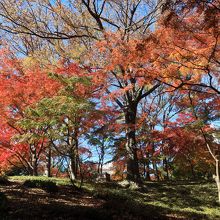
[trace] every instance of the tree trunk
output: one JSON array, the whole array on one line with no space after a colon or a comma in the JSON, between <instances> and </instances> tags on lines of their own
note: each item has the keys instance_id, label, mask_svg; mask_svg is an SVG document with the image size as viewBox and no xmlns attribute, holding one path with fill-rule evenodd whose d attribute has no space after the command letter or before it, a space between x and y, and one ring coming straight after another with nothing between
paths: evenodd
<instances>
[{"instance_id":1,"label":"tree trunk","mask_svg":"<svg viewBox=\"0 0 220 220\"><path fill-rule=\"evenodd\" d=\"M136 122L136 113L137 109L136 105L126 111L125 116L125 122L127 127L126 130L126 138L127 164L127 180L136 182L140 182L140 177L138 159L137 155L136 136L136 132L135 128Z\"/></svg>"},{"instance_id":2,"label":"tree trunk","mask_svg":"<svg viewBox=\"0 0 220 220\"><path fill-rule=\"evenodd\" d=\"M154 174L158 182L160 179L159 177L157 165L155 160L151 163L153 163Z\"/></svg>"},{"instance_id":3,"label":"tree trunk","mask_svg":"<svg viewBox=\"0 0 220 220\"><path fill-rule=\"evenodd\" d=\"M147 168L146 173L146 180L149 181L151 180L150 173L150 165L148 161L147 163L147 167L146 170Z\"/></svg>"},{"instance_id":4,"label":"tree trunk","mask_svg":"<svg viewBox=\"0 0 220 220\"><path fill-rule=\"evenodd\" d=\"M218 193L218 201L220 204L220 182L219 167L219 160L217 159L215 160L216 164L216 175L214 175L214 178L216 182Z\"/></svg>"},{"instance_id":5,"label":"tree trunk","mask_svg":"<svg viewBox=\"0 0 220 220\"><path fill-rule=\"evenodd\" d=\"M149 153L147 153L146 164L146 180L149 181L151 180L150 175L150 157Z\"/></svg>"},{"instance_id":6,"label":"tree trunk","mask_svg":"<svg viewBox=\"0 0 220 220\"><path fill-rule=\"evenodd\" d=\"M76 178L78 178L79 163L79 152L78 147L79 149L78 142L78 137L76 137L75 142L75 164L74 173Z\"/></svg>"},{"instance_id":7,"label":"tree trunk","mask_svg":"<svg viewBox=\"0 0 220 220\"><path fill-rule=\"evenodd\" d=\"M97 173L100 174L100 168L101 164L100 159L98 163Z\"/></svg>"},{"instance_id":8,"label":"tree trunk","mask_svg":"<svg viewBox=\"0 0 220 220\"><path fill-rule=\"evenodd\" d=\"M102 176L103 172L103 160L100 165L100 173Z\"/></svg>"},{"instance_id":9,"label":"tree trunk","mask_svg":"<svg viewBox=\"0 0 220 220\"><path fill-rule=\"evenodd\" d=\"M74 147L72 146L71 146L69 154L69 160L68 169L70 180L73 181L76 179L76 174L75 176L76 171L75 173L76 167L75 169L76 163L76 156ZM71 144L72 145L72 141Z\"/></svg>"},{"instance_id":10,"label":"tree trunk","mask_svg":"<svg viewBox=\"0 0 220 220\"><path fill-rule=\"evenodd\" d=\"M34 145L32 145L30 146L31 162L31 167L32 171L31 175L34 176L38 176L38 160L36 148Z\"/></svg>"},{"instance_id":11,"label":"tree trunk","mask_svg":"<svg viewBox=\"0 0 220 220\"><path fill-rule=\"evenodd\" d=\"M70 178L72 181L76 179L77 178L79 162L78 159L79 159L78 144L78 128L76 125L74 128L74 132L73 136L69 137L69 143L71 147L70 148L69 156L70 160L69 165L69 170Z\"/></svg>"},{"instance_id":12,"label":"tree trunk","mask_svg":"<svg viewBox=\"0 0 220 220\"><path fill-rule=\"evenodd\" d=\"M69 165L69 172L70 178L71 180L75 180L76 179L75 172L75 159L73 155L71 155Z\"/></svg>"},{"instance_id":13,"label":"tree trunk","mask_svg":"<svg viewBox=\"0 0 220 220\"><path fill-rule=\"evenodd\" d=\"M103 172L103 168L104 160L105 152L105 148L104 141L101 147L101 151L100 162L100 173L102 176Z\"/></svg>"},{"instance_id":14,"label":"tree trunk","mask_svg":"<svg viewBox=\"0 0 220 220\"><path fill-rule=\"evenodd\" d=\"M196 178L195 171L194 170L194 166L190 160L191 173L193 180L197 179Z\"/></svg>"},{"instance_id":15,"label":"tree trunk","mask_svg":"<svg viewBox=\"0 0 220 220\"><path fill-rule=\"evenodd\" d=\"M51 177L51 147L49 146L46 153L46 175L47 177Z\"/></svg>"},{"instance_id":16,"label":"tree trunk","mask_svg":"<svg viewBox=\"0 0 220 220\"><path fill-rule=\"evenodd\" d=\"M165 177L166 180L169 180L169 176L168 163L166 156L163 161L163 167L166 174Z\"/></svg>"},{"instance_id":17,"label":"tree trunk","mask_svg":"<svg viewBox=\"0 0 220 220\"><path fill-rule=\"evenodd\" d=\"M142 164L143 164L143 177L146 177L146 162L144 160Z\"/></svg>"},{"instance_id":18,"label":"tree trunk","mask_svg":"<svg viewBox=\"0 0 220 220\"><path fill-rule=\"evenodd\" d=\"M72 180L75 180L77 178L78 170L78 156L77 158L78 152L78 147L76 141L74 145L75 146L71 149L70 156L70 161L69 166L70 176Z\"/></svg>"}]
</instances>

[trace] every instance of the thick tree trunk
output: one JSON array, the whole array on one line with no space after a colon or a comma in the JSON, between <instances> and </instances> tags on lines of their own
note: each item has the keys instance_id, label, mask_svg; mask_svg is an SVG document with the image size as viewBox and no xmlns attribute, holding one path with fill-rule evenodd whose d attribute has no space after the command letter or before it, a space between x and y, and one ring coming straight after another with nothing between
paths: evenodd
<instances>
[{"instance_id":1,"label":"thick tree trunk","mask_svg":"<svg viewBox=\"0 0 220 220\"><path fill-rule=\"evenodd\" d=\"M70 159L69 168L70 177L73 181L74 180L77 178L78 166L77 156L75 151L73 148L72 151L70 155Z\"/></svg>"},{"instance_id":2,"label":"thick tree trunk","mask_svg":"<svg viewBox=\"0 0 220 220\"><path fill-rule=\"evenodd\" d=\"M69 156L70 161L69 164L69 169L70 179L73 180L77 179L78 173L79 161L78 142L78 128L76 125L74 129L74 134L73 136L69 138L69 143L71 147L70 149Z\"/></svg>"},{"instance_id":3,"label":"thick tree trunk","mask_svg":"<svg viewBox=\"0 0 220 220\"><path fill-rule=\"evenodd\" d=\"M126 111L125 116L125 120L127 128L126 129L126 141L127 161L127 180L133 181L136 182L140 182L140 177L138 159L137 155L136 136L136 132L135 128L136 124L136 113L137 109L136 105Z\"/></svg>"},{"instance_id":4,"label":"thick tree trunk","mask_svg":"<svg viewBox=\"0 0 220 220\"><path fill-rule=\"evenodd\" d=\"M34 163L33 170L33 176L38 176L38 172L36 163Z\"/></svg>"}]
</instances>

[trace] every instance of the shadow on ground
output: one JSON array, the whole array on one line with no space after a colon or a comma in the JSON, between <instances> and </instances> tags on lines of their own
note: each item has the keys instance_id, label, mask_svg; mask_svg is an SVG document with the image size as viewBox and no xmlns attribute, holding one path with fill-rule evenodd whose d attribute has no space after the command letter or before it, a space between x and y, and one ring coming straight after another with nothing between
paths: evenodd
<instances>
[{"instance_id":1,"label":"shadow on ground","mask_svg":"<svg viewBox=\"0 0 220 220\"><path fill-rule=\"evenodd\" d=\"M8 199L8 207L5 213L0 213L0 219L7 220L14 219L18 220L29 219L33 220L36 219L46 219L50 220L57 219L68 219L91 220L101 220L122 219L127 220L132 219L147 220L172 219L170 220L179 219L206 219L206 216L188 212L177 212L173 213L172 209L160 207L155 205L144 204L140 202L132 200L132 198L115 194L111 194L105 193L105 194L97 192L96 194L92 194L85 191L83 192L74 191L70 186L60 186L58 193L50 194L41 189L37 188L32 189L24 187L21 183L15 183L11 183L6 186L0 186L0 191L6 195ZM167 189L160 185L156 190L165 192ZM171 200L166 202L172 204L172 198L167 194L171 192L168 190L166 197ZM178 194L176 191L172 191L178 196L184 196ZM163 196L159 200L163 201ZM150 197L146 197L146 199L150 199ZM154 188L150 189L154 191Z\"/></svg>"}]
</instances>

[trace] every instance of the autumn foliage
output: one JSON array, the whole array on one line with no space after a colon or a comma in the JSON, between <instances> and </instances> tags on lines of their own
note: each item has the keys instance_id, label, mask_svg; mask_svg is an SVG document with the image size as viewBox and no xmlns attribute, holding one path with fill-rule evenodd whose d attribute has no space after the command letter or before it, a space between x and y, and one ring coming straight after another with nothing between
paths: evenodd
<instances>
[{"instance_id":1,"label":"autumn foliage","mask_svg":"<svg viewBox=\"0 0 220 220\"><path fill-rule=\"evenodd\" d=\"M161 9L157 22L141 33L133 27L124 31L120 28L105 30L105 26L100 23L101 16L96 17L90 12L98 24L99 28L97 33L90 32L92 41L74 42L82 50L80 58L63 56L64 51L48 62L26 57L18 56L7 44L3 45L0 54L0 171L9 173L18 172L33 175L45 174L50 175L68 175L73 180L80 178L95 178L103 175L102 168L109 163L113 166L109 170L115 180L126 178L140 184L143 179L152 180L191 178L210 178L219 159L219 109L220 57L219 6L218 2L200 4L195 1L177 1L173 4L166 3ZM61 36L48 35L50 40L60 40ZM55 49L60 48L58 43L54 41ZM105 23L111 20L104 19Z\"/></svg>"}]
</instances>

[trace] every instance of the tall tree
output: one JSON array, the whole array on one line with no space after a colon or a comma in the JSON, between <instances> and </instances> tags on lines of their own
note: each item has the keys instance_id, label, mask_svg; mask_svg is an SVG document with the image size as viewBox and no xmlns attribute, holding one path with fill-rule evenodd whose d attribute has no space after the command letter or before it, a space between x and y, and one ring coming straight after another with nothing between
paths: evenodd
<instances>
[{"instance_id":1,"label":"tall tree","mask_svg":"<svg viewBox=\"0 0 220 220\"><path fill-rule=\"evenodd\" d=\"M47 74L38 67L37 65L33 66L33 70L26 70L23 65L21 61L15 58L12 53L11 53L6 50L2 50L0 62L1 66L1 72L0 76L1 86L0 101L1 113L0 115L2 123L1 140L1 147L11 152L11 156L13 153L19 160L24 162L29 169L30 173L37 174L36 170L37 162L39 155L42 151L42 146L39 142L30 144L19 144L15 141L12 140L12 137L17 134L22 134L27 132L19 127L16 123L19 119L23 118L25 109L39 100L43 97L49 97L54 94L59 87L57 82L49 78ZM39 87L38 83L40 80L42 87ZM6 139L5 137L6 133L8 138Z\"/></svg>"},{"instance_id":2,"label":"tall tree","mask_svg":"<svg viewBox=\"0 0 220 220\"><path fill-rule=\"evenodd\" d=\"M136 140L137 117L139 104L148 96L157 89L161 85L155 79L155 74L157 73L157 69L153 67L153 63L156 58L152 52L156 44L155 39L150 33L146 38L146 45L143 45L141 40L136 39L125 42L121 34L110 33L105 35L107 40L103 41L98 44L98 50L94 57L95 57L96 61L100 58L103 60L98 63L101 64L100 69L96 69L96 74L93 78L94 81L98 81L102 86L100 88L104 95L104 99L113 103L119 107L119 111L123 113L124 119L124 125L123 125L126 137L127 165L127 178L130 180L140 181L140 177L137 153L138 150Z\"/></svg>"}]
</instances>

